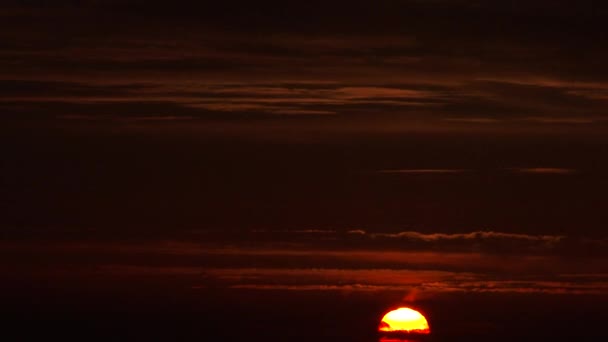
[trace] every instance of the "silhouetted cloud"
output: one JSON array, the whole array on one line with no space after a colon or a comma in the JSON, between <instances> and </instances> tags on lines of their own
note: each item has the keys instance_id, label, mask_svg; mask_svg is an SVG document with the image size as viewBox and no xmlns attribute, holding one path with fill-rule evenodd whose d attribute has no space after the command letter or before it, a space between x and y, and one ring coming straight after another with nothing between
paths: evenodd
<instances>
[{"instance_id":1,"label":"silhouetted cloud","mask_svg":"<svg viewBox=\"0 0 608 342\"><path fill-rule=\"evenodd\" d=\"M446 234L440 233L428 234L412 231L403 231L405 232L391 233L371 233L370 236L373 237L399 238L417 240L428 242L447 240L490 240L494 239L505 240L515 240L534 241L552 243L556 243L563 239L565 236L555 235L534 235L496 232L490 231L479 231L467 233Z\"/></svg>"}]
</instances>

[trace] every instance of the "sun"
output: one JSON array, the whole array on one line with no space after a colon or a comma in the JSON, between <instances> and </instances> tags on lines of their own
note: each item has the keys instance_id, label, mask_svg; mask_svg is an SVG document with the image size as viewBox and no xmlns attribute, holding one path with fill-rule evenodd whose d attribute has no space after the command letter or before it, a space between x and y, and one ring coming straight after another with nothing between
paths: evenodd
<instances>
[{"instance_id":1,"label":"sun","mask_svg":"<svg viewBox=\"0 0 608 342\"><path fill-rule=\"evenodd\" d=\"M379 326L379 332L389 332L415 334L430 334L430 329L427 320L419 311L403 307L389 312L384 315Z\"/></svg>"}]
</instances>

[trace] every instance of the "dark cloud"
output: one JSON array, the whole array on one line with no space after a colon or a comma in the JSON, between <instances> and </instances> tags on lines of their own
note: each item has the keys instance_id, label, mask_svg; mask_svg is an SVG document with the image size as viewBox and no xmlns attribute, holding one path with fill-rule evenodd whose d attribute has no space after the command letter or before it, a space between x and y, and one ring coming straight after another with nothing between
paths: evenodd
<instances>
[{"instance_id":1,"label":"dark cloud","mask_svg":"<svg viewBox=\"0 0 608 342\"><path fill-rule=\"evenodd\" d=\"M61 82L14 80L4 80L1 85L9 89L0 103L8 112L17 111L26 116L47 116L62 112L61 117L100 113L99 119L104 119L104 113L114 118L128 119L132 116L182 116L234 120L239 118L266 117L275 115L316 116L338 115L346 125L320 124L316 121L302 122L302 126L315 127L330 131L354 124L371 131L392 130L422 130L461 129L465 126L509 130L503 126L491 125L497 123L509 123L518 127L532 124L550 126L574 123L585 125L590 129L598 129L604 126L590 125L605 122L602 113L602 106L579 98L579 103L560 103L556 99L533 96L529 102L515 91L506 97L502 91L493 91L491 87L483 90L475 83L461 85L458 91L451 87L436 85L433 89L422 85L376 85L312 82L289 84L231 84L170 80L166 82L150 81L136 84L128 83L104 83L88 84L65 81ZM509 85L508 89L517 89L520 85ZM476 113L467 118L468 113Z\"/></svg>"},{"instance_id":2,"label":"dark cloud","mask_svg":"<svg viewBox=\"0 0 608 342\"><path fill-rule=\"evenodd\" d=\"M264 290L315 291L363 291L409 293L415 292L414 297L418 299L444 293L522 293L545 294L605 295L608 290L605 264L601 258L585 258L566 261L556 256L491 256L474 253L369 251L363 250L338 250L270 249L258 248L252 249L230 248L214 249L181 242L162 242L153 244L104 244L76 243L43 247L38 252L47 256L45 268L33 261L19 260L19 272L43 279L51 276L55 279L89 279L96 277L134 282L144 279L155 282L170 276L178 285L193 290L213 288ZM28 249L22 246L4 245L6 253L28 253Z\"/></svg>"},{"instance_id":3,"label":"dark cloud","mask_svg":"<svg viewBox=\"0 0 608 342\"><path fill-rule=\"evenodd\" d=\"M606 238L578 238L562 235L539 235L490 231L477 231L462 233L425 233L414 231L382 232L359 229L345 230L321 229L307 229L275 230L257 229L249 232L240 232L220 230L197 230L179 233L182 240L169 240L162 243L158 242L158 237L150 237L139 243L134 241L121 243L114 239L96 237L104 243L57 241L47 247L39 246L34 241L28 240L22 242L16 241L6 244L6 248L31 248L27 245L31 243L43 250L58 251L62 249L73 252L84 248L97 253L107 253L118 252L122 253L139 252L162 255L187 255L238 254L256 256L265 255L266 251L304 256L304 255L332 251L346 255L350 252L357 256L357 251L369 251L372 258L374 253L393 252L413 252L442 251L448 253L476 253L483 255L525 256L529 255L546 256L571 255L586 256L605 256ZM223 250L221 247L227 240L235 249ZM93 236L99 233L93 230L85 230L86 235ZM77 238L78 230L71 232ZM295 248L291 253L284 249ZM185 243L186 238L193 242ZM256 241L254 246L250 241ZM32 231L32 235L39 233Z\"/></svg>"},{"instance_id":4,"label":"dark cloud","mask_svg":"<svg viewBox=\"0 0 608 342\"><path fill-rule=\"evenodd\" d=\"M7 102L20 99L22 108L28 108L27 103L41 101L95 102L124 101L133 112L148 110L133 108L132 102L165 103L176 107L176 112L193 108L217 112L239 112L302 116L346 116L350 118L338 123L308 122L312 127L329 131L354 124L369 130L476 130L521 131L521 126L543 133L543 127L574 123L598 130L596 124L605 122L603 93L607 87L602 62L607 53L596 43L604 31L595 29L598 16L605 9L601 6L568 6L542 1L520 7L465 1L400 2L384 1L374 5L339 1L328 4L313 3L199 4L192 2L169 6L163 2L129 2L96 1L83 3L61 2L56 4L28 3L5 4L1 13L8 28L2 40L6 46L0 54L4 67ZM180 116L176 113L160 113L164 117ZM29 111L44 111L33 104Z\"/></svg>"},{"instance_id":5,"label":"dark cloud","mask_svg":"<svg viewBox=\"0 0 608 342\"><path fill-rule=\"evenodd\" d=\"M419 232L407 231L406 232L392 233L376 233L371 236L374 237L401 238L406 239L419 240L428 242L446 240L470 240L501 239L514 240L537 241L541 242L554 243L558 242L564 238L563 236L537 236L525 234L504 233L489 231L482 231L460 234L424 234Z\"/></svg>"}]
</instances>

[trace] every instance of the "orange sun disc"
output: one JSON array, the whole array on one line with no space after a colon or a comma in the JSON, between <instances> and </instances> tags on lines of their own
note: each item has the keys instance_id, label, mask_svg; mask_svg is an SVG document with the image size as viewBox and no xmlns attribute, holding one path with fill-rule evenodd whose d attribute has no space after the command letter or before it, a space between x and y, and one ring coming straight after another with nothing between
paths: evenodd
<instances>
[{"instance_id":1,"label":"orange sun disc","mask_svg":"<svg viewBox=\"0 0 608 342\"><path fill-rule=\"evenodd\" d=\"M389 312L383 316L379 328L379 332L395 332L417 334L430 334L430 329L427 320L420 312L409 308L399 308Z\"/></svg>"}]
</instances>

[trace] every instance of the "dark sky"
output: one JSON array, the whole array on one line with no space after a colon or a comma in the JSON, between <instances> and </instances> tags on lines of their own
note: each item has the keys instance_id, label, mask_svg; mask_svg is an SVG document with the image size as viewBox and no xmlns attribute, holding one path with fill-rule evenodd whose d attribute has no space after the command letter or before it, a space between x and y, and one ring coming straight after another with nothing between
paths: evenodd
<instances>
[{"instance_id":1,"label":"dark sky","mask_svg":"<svg viewBox=\"0 0 608 342\"><path fill-rule=\"evenodd\" d=\"M606 214L606 88L604 7L557 1L498 4L477 1L281 2L202 4L197 2L119 1L10 1L2 6L0 103L6 144L4 175L8 189L9 225L148 225L155 223L194 227L251 225L261 228L365 228L374 227L452 232L491 229L515 232L562 233L602 236Z\"/></svg>"},{"instance_id":2,"label":"dark sky","mask_svg":"<svg viewBox=\"0 0 608 342\"><path fill-rule=\"evenodd\" d=\"M568 306L573 297L606 304L608 194L608 84L607 5L589 1L478 1L468 0L354 1L31 1L2 1L0 7L0 242L3 258L0 269L10 275L3 292L29 298L23 288L42 283L34 292L52 311L58 298L87 298L100 303L142 290L135 308L160 291L179 288L179 299L206 302L204 290L217 291L214 304L256 301L254 292L279 293L278 307L302 300L305 293L347 293L375 314L396 300L420 301L441 318L441 303L459 306L470 297L478 320L486 306L511 296L533 296L547 307ZM494 333L506 318L493 315ZM375 305L369 295L382 293Z\"/></svg>"}]
</instances>

